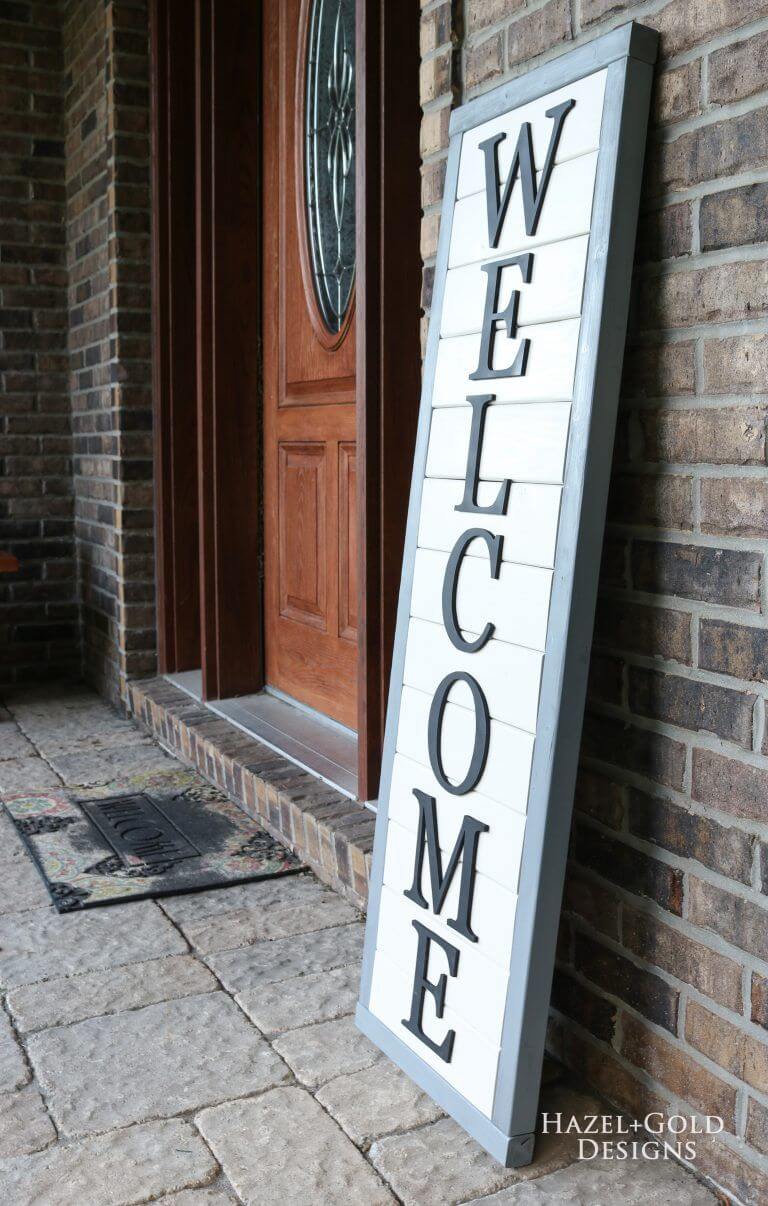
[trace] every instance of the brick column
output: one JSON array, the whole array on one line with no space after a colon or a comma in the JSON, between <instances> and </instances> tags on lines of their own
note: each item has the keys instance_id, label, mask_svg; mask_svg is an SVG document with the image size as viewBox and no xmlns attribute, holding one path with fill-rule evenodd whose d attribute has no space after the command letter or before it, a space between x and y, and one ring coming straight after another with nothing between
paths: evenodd
<instances>
[{"instance_id":1,"label":"brick column","mask_svg":"<svg viewBox=\"0 0 768 1206\"><path fill-rule=\"evenodd\" d=\"M421 248L424 267L422 297L424 316L422 327L422 347L425 341L434 277L434 267L439 230L439 222L447 158L448 130L451 108L460 97L460 47L462 31L461 4L456 0L429 0L421 6L420 40L422 59L420 86L422 117L420 143L422 159L422 204L423 210Z\"/></svg>"},{"instance_id":2,"label":"brick column","mask_svg":"<svg viewBox=\"0 0 768 1206\"><path fill-rule=\"evenodd\" d=\"M82 612L85 672L88 679L113 700L124 698L126 679L154 669L154 609L150 361L148 36L145 0L66 0L63 48L69 88L66 95L68 256L70 279L70 373L74 434L77 555Z\"/></svg>"}]
</instances>

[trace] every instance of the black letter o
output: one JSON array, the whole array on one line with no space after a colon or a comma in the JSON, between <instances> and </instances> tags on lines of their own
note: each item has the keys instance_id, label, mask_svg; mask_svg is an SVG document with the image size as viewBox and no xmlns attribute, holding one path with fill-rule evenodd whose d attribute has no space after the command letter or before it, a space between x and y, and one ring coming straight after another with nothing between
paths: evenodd
<instances>
[{"instance_id":1,"label":"black letter o","mask_svg":"<svg viewBox=\"0 0 768 1206\"><path fill-rule=\"evenodd\" d=\"M468 673L455 671L446 676L437 687L430 709L428 727L428 750L432 769L440 785L452 795L465 795L475 787L483 774L489 749L490 719L487 701L477 681ZM472 693L475 715L475 736L471 761L465 777L458 785L452 784L445 774L442 763L441 744L443 716L449 693L453 685L460 681L466 683Z\"/></svg>"}]
</instances>

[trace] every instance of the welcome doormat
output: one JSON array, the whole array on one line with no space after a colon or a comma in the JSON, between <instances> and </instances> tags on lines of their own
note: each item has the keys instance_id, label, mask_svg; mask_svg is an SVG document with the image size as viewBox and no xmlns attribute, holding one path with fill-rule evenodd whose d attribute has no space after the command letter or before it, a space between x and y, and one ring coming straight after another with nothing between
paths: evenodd
<instances>
[{"instance_id":1,"label":"welcome doormat","mask_svg":"<svg viewBox=\"0 0 768 1206\"><path fill-rule=\"evenodd\" d=\"M291 873L305 869L305 865L216 789L203 784L180 791L142 791L101 799L73 800L61 791L5 796L4 804L44 880L59 913L114 903L191 891Z\"/></svg>"}]
</instances>

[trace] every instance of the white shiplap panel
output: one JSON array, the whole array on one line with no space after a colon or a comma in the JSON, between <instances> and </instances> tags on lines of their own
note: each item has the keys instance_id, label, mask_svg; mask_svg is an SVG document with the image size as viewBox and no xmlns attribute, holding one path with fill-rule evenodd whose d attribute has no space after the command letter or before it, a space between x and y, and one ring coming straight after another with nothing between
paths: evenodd
<instances>
[{"instance_id":1,"label":"white shiplap panel","mask_svg":"<svg viewBox=\"0 0 768 1206\"><path fill-rule=\"evenodd\" d=\"M533 752L534 736L491 719L488 757L481 783L481 792L519 812L526 811ZM432 698L410 687L403 687L401 701L396 748L403 755L426 766L429 762L427 743L428 718ZM474 724L468 724L466 707L449 702L444 710L442 752L444 771L454 784L463 780L471 759L475 733ZM454 690L457 697L466 700L468 688L460 682Z\"/></svg>"},{"instance_id":2,"label":"white shiplap panel","mask_svg":"<svg viewBox=\"0 0 768 1206\"><path fill-rule=\"evenodd\" d=\"M428 622L412 616L410 620L404 672L404 682L432 696L441 680L452 671L464 671L475 677L482 684L492 718L535 733L543 656L540 652L491 638L482 649L474 653L461 652L452 644L442 623ZM463 634L470 640L479 635L462 628ZM459 610L458 617L461 624L463 619ZM466 561L459 575L465 572Z\"/></svg>"},{"instance_id":3,"label":"white shiplap panel","mask_svg":"<svg viewBox=\"0 0 768 1206\"><path fill-rule=\"evenodd\" d=\"M452 479L427 478L424 482L422 493L418 543L421 548L450 551L461 534L470 525L482 527L494 534L503 536L502 560L551 568L554 562L562 487L552 485L534 485L514 482L511 487L506 514L502 516L472 514L454 510L463 498L464 484ZM490 506L498 496L499 482L480 482L477 498L479 505ZM474 542L467 548L467 556L487 558L487 548L480 542Z\"/></svg>"},{"instance_id":4,"label":"white shiplap panel","mask_svg":"<svg viewBox=\"0 0 768 1206\"><path fill-rule=\"evenodd\" d=\"M463 563L458 582L457 597L457 613L470 632L480 632L488 621L496 625L494 639L542 652L545 648L552 575L551 570L502 562L498 579L491 579L486 565L478 558L467 558ZM442 585L449 556L443 553L420 549L416 551L411 602L411 615L436 624L442 622Z\"/></svg>"},{"instance_id":5,"label":"white shiplap panel","mask_svg":"<svg viewBox=\"0 0 768 1206\"><path fill-rule=\"evenodd\" d=\"M572 98L576 103L565 119L555 159L556 164L598 149L607 72L602 70L469 130L463 135L457 194L461 197L485 188L484 153L479 150L480 143L500 132L507 134L498 151L500 179L505 180L508 173L521 125L525 122L531 122L535 165L540 171L545 161L553 124L546 111Z\"/></svg>"},{"instance_id":6,"label":"white shiplap panel","mask_svg":"<svg viewBox=\"0 0 768 1206\"><path fill-rule=\"evenodd\" d=\"M452 1060L448 1065L402 1026L402 1020L410 1015L413 978L404 976L384 951L377 950L373 972L369 1008L385 1025L439 1075L450 1079L450 1083L470 1102L489 1118L492 1112L499 1052L498 1047L492 1044L455 1014L447 1002L443 1019L436 1019L433 999L427 994L423 1014L423 1030L438 1043L452 1027L456 1034ZM444 961L438 973L446 970Z\"/></svg>"},{"instance_id":7,"label":"white shiplap panel","mask_svg":"<svg viewBox=\"0 0 768 1206\"><path fill-rule=\"evenodd\" d=\"M449 257L449 268L484 260L495 259L518 251L531 250L541 245L589 233L598 153L592 153L556 166L552 171L546 198L535 235L529 237L525 231L522 196L519 186L514 187L497 247L491 248L488 241L487 211L484 192L476 192L457 201L454 210Z\"/></svg>"},{"instance_id":8,"label":"white shiplap panel","mask_svg":"<svg viewBox=\"0 0 768 1206\"><path fill-rule=\"evenodd\" d=\"M467 394L493 394L498 402L566 401L571 399L578 348L580 320L576 318L526 327L517 339L509 340L502 329L494 342L493 368L512 366L522 338L530 340L525 375L514 377L508 376L486 380L471 380L470 375L477 368L480 349L480 333L441 339L438 347L433 398L433 407L465 405Z\"/></svg>"},{"instance_id":9,"label":"white shiplap panel","mask_svg":"<svg viewBox=\"0 0 768 1206\"><path fill-rule=\"evenodd\" d=\"M464 815L474 816L489 825L489 835L492 839L478 842L477 870L516 892L519 867L522 854L526 816L513 810L508 804L493 800L477 791L459 797L446 792L437 782L430 768L419 764L401 754L396 754L393 765L388 812L389 818L416 834L419 811L413 792L415 787L436 799L439 818L439 840L446 859L457 840Z\"/></svg>"},{"instance_id":10,"label":"white shiplap panel","mask_svg":"<svg viewBox=\"0 0 768 1206\"><path fill-rule=\"evenodd\" d=\"M513 291L519 291L518 323L520 327L557 321L580 316L588 241L587 235L543 246L534 252L529 283L523 283L520 267L508 266L500 272L500 285L496 310L500 311L509 304ZM481 329L490 277L479 263L450 270L447 274L441 321L441 337L446 338L476 332ZM496 346L510 348L501 330L496 336ZM553 281L557 281L557 289L553 288Z\"/></svg>"},{"instance_id":11,"label":"white shiplap panel","mask_svg":"<svg viewBox=\"0 0 768 1206\"><path fill-rule=\"evenodd\" d=\"M566 402L505 405L492 404L487 408L479 476L488 481L508 479L519 482L560 484L563 479L571 404ZM471 406L464 406L438 408L432 412L426 471L428 477L465 479L472 414Z\"/></svg>"},{"instance_id":12,"label":"white shiplap panel","mask_svg":"<svg viewBox=\"0 0 768 1206\"><path fill-rule=\"evenodd\" d=\"M492 962L481 953L481 946L470 942L448 926L429 909L423 909L403 895L403 890L385 876L382 894L379 915L378 945L405 976L412 975L416 964L418 938L412 922L416 920L460 951L459 966L461 975L450 979L446 997L453 1011L495 1046L500 1042L505 993L508 976L508 962L502 967ZM428 962L428 976L436 981L446 966L446 956L439 946L435 946ZM409 834L400 830L392 837L395 847ZM445 905L442 915L447 918L453 916Z\"/></svg>"}]
</instances>

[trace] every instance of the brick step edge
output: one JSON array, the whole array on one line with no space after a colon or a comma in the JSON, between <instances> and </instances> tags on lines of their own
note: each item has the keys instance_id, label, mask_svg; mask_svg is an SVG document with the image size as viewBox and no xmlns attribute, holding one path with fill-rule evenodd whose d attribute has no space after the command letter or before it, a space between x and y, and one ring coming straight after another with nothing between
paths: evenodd
<instances>
[{"instance_id":1,"label":"brick step edge","mask_svg":"<svg viewBox=\"0 0 768 1206\"><path fill-rule=\"evenodd\" d=\"M311 867L317 876L362 911L366 909L375 819L372 813L224 719L219 717L162 678L132 681L127 684L128 713L168 751L226 793L244 811Z\"/></svg>"}]
</instances>

